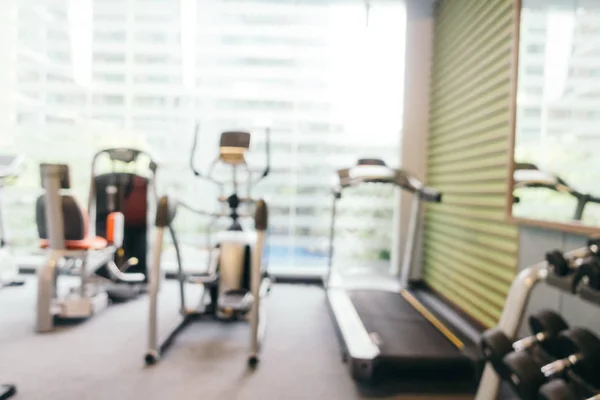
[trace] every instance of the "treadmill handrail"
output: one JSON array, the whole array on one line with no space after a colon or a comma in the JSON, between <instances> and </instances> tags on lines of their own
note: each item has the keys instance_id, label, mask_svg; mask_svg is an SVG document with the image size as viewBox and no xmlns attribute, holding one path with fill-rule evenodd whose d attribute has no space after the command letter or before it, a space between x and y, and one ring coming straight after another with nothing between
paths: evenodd
<instances>
[{"instance_id":1,"label":"treadmill handrail","mask_svg":"<svg viewBox=\"0 0 600 400\"><path fill-rule=\"evenodd\" d=\"M357 174L352 177L354 168L345 168L337 171L339 180L339 184L334 187L334 193L341 193L345 188L358 186L367 183L372 183L393 184L410 193L418 194L421 200L432 202L440 202L442 194L435 189L424 185L424 183L412 174L407 171L400 169L394 169L383 166L361 166L360 169L370 168L373 173L369 175L367 174Z\"/></svg>"},{"instance_id":2,"label":"treadmill handrail","mask_svg":"<svg viewBox=\"0 0 600 400\"><path fill-rule=\"evenodd\" d=\"M513 190L524 188L541 188L566 193L574 197L578 202L577 208L573 219L577 221L581 220L586 203L600 203L600 197L587 193L581 192L573 188L565 181L559 177L541 170L535 164L527 163L516 163L513 174L514 186ZM531 172L528 176L526 172Z\"/></svg>"}]
</instances>

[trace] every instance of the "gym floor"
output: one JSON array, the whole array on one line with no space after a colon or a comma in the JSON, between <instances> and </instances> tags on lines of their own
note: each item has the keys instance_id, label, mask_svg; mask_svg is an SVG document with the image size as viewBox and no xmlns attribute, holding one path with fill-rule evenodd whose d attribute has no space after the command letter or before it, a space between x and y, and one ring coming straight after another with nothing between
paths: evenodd
<instances>
[{"instance_id":1,"label":"gym floor","mask_svg":"<svg viewBox=\"0 0 600 400\"><path fill-rule=\"evenodd\" d=\"M185 329L159 364L152 367L145 367L143 361L146 345L148 303L146 297L126 303L114 305L90 320L80 324L62 327L50 334L36 335L33 330L35 298L35 279L30 277L25 287L0 290L0 382L17 383L19 393L14 399L59 399L63 400L108 399L213 399L217 400L250 399L360 399L374 397L381 399L468 399L460 396L394 396L362 392L353 382L340 358L339 346L328 312L322 287L276 284L269 299L269 317L266 341L263 348L261 363L256 371L250 372L246 366L248 331L244 323L226 325L213 322L198 322ZM161 301L161 323L166 326L177 321L177 298L173 281L163 285Z\"/></svg>"}]
</instances>

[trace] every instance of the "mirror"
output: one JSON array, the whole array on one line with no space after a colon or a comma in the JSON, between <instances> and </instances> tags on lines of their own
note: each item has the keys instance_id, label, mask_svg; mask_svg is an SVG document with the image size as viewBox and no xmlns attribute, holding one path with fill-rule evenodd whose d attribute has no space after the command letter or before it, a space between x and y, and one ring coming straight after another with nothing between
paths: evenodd
<instances>
[{"instance_id":1,"label":"mirror","mask_svg":"<svg viewBox=\"0 0 600 400\"><path fill-rule=\"evenodd\" d=\"M522 219L559 223L577 227L600 228L600 0L522 0L519 53L513 184L512 216Z\"/></svg>"}]
</instances>

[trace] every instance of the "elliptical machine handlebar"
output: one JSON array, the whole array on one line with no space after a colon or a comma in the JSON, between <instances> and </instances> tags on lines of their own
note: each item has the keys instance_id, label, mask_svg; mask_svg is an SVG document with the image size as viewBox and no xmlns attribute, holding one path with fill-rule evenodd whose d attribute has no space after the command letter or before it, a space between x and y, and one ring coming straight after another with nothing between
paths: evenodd
<instances>
[{"instance_id":1,"label":"elliptical machine handlebar","mask_svg":"<svg viewBox=\"0 0 600 400\"><path fill-rule=\"evenodd\" d=\"M206 180L216 184L222 187L225 183L216 179L211 176L215 165L220 159L216 159L210 166L209 172L205 174L195 165L194 160L198 144L198 139L200 132L200 126L197 122L195 126L194 137L190 157L189 165L195 176ZM266 138L265 145L266 165L258 179L250 183L250 187L253 186L269 175L271 162L271 155L270 136L271 130L268 126L265 130L265 134ZM250 175L252 173L248 170Z\"/></svg>"},{"instance_id":2,"label":"elliptical machine handlebar","mask_svg":"<svg viewBox=\"0 0 600 400\"><path fill-rule=\"evenodd\" d=\"M194 133L194 137L192 147L190 154L190 167L192 171L196 177L201 178L218 185L221 187L224 185L224 182L219 181L209 176L202 173L202 171L195 166L194 159L198 143L199 129L199 125L200 124L196 123Z\"/></svg>"},{"instance_id":3,"label":"elliptical machine handlebar","mask_svg":"<svg viewBox=\"0 0 600 400\"><path fill-rule=\"evenodd\" d=\"M270 171L271 156L270 141L270 136L271 130L269 126L265 130L266 141L265 142L266 165L266 166L262 174L257 180L254 184L258 183L260 181L269 175Z\"/></svg>"}]
</instances>

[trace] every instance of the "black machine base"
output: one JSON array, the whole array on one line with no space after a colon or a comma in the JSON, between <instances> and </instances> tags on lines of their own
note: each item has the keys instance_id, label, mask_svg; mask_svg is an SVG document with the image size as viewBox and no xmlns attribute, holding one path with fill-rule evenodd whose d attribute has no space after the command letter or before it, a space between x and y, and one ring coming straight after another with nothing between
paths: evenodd
<instances>
[{"instance_id":1,"label":"black machine base","mask_svg":"<svg viewBox=\"0 0 600 400\"><path fill-rule=\"evenodd\" d=\"M0 400L4 400L9 398L15 395L16 393L16 388L14 385L0 384Z\"/></svg>"},{"instance_id":2,"label":"black machine base","mask_svg":"<svg viewBox=\"0 0 600 400\"><path fill-rule=\"evenodd\" d=\"M476 360L468 355L461 347L461 343L454 344L406 300L401 293L373 290L347 290L348 295L366 331L379 349L379 354L372 363L372 370L367 380L371 383L383 383L387 381L404 381L404 385L413 384L416 392L418 388L435 391L435 381L439 381L441 387L448 389L451 384L456 392L472 392L476 387ZM422 382L428 382L425 386Z\"/></svg>"}]
</instances>

